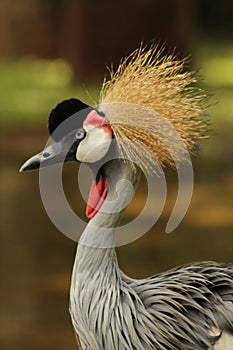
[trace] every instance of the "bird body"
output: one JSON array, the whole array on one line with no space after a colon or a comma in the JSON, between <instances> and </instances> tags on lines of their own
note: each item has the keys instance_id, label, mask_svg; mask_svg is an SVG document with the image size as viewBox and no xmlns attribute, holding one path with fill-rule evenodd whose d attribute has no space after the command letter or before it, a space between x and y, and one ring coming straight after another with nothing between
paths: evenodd
<instances>
[{"instance_id":1,"label":"bird body","mask_svg":"<svg viewBox=\"0 0 233 350\"><path fill-rule=\"evenodd\" d=\"M84 269L77 262L73 272L70 306L71 317L75 331L80 343L80 348L84 350L117 349L121 350L136 349L142 350L161 349L177 350L190 349L211 349L221 336L224 329L229 329L232 321L227 322L231 311L227 315L228 299L232 299L232 281L233 271L229 266L212 262L198 263L183 266L140 281L126 277L118 267L115 252L104 249L104 253L97 257L104 263L97 265L96 259L90 265L90 257L97 256L96 247L82 251L78 250L76 259L88 260L88 266L93 270L94 265L98 267L96 272L83 276ZM226 291L219 293L222 288L222 277L226 285ZM232 349L232 340L228 348ZM82 252L86 257L82 258Z\"/></svg>"},{"instance_id":2,"label":"bird body","mask_svg":"<svg viewBox=\"0 0 233 350\"><path fill-rule=\"evenodd\" d=\"M148 278L137 280L126 276L119 268L115 250L117 229L122 214L138 184L141 172L159 175L156 164L176 166L180 163L189 161L188 152L194 153L199 140L206 137L206 123L202 117L205 112L203 91L192 86L196 81L191 72L184 71L184 62L170 56L161 57L161 52L157 53L155 48L145 49L141 48L123 61L115 73L110 70L110 80L104 82L99 105L94 109L75 99L63 101L51 113L49 119L49 131L54 142L42 152L28 160L22 167L21 171L33 169L72 160L84 162L93 170L94 178L87 204L86 215L90 219L79 241L72 276L70 296L70 314L80 350L228 350L233 349L233 309L233 265L213 262L200 262L184 265Z\"/></svg>"},{"instance_id":3,"label":"bird body","mask_svg":"<svg viewBox=\"0 0 233 350\"><path fill-rule=\"evenodd\" d=\"M104 238L100 229L106 225L110 226L116 225L120 218L120 212L111 215L111 223L108 215L99 213L89 222L78 245L72 277L70 296L70 311L73 325L82 350L101 350L106 349L133 350L150 350L155 349L159 350L210 349L218 340L224 330L232 331L233 313L233 266L214 262L202 262L185 265L142 280L133 279L125 275L119 268L115 251L113 245L115 238L115 230L110 230ZM108 164L111 176L112 187L109 187L108 195L112 199L115 185L121 178L128 179L136 185L138 174L134 175L130 166L118 160ZM122 203L128 196L127 188L118 189L118 198ZM103 244L107 245L106 241L110 247L103 248Z\"/></svg>"}]
</instances>

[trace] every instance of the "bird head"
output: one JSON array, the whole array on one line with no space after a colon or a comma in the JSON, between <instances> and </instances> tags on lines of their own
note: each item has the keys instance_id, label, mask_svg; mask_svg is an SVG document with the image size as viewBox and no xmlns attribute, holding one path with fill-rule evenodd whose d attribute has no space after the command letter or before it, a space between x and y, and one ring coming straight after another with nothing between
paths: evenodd
<instances>
[{"instance_id":1,"label":"bird head","mask_svg":"<svg viewBox=\"0 0 233 350\"><path fill-rule=\"evenodd\" d=\"M88 163L95 163L103 158L107 153L110 147L113 137L113 133L110 125L107 119L102 112L97 111L97 109L90 107L79 100L74 98L60 102L50 113L48 124L48 128L50 135L54 142L48 146L41 152L33 156L22 165L20 172L30 170L36 169L58 163L70 161L76 161Z\"/></svg>"},{"instance_id":2,"label":"bird head","mask_svg":"<svg viewBox=\"0 0 233 350\"><path fill-rule=\"evenodd\" d=\"M91 167L94 171L95 177L92 184L86 210L86 214L88 218L92 218L97 213L107 194L107 179L102 168L99 164L107 154L109 152L113 137L113 133L109 122L103 113L87 105L75 98L71 98L60 103L51 111L48 122L48 129L53 142L41 152L33 156L24 163L20 169L20 172L37 169L55 164L71 161L76 161L85 163Z\"/></svg>"}]
</instances>

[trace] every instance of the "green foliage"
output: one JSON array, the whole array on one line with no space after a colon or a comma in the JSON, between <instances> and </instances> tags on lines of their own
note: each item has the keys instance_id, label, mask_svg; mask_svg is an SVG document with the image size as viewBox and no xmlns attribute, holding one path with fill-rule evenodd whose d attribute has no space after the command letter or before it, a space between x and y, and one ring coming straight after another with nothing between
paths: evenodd
<instances>
[{"instance_id":1,"label":"green foliage","mask_svg":"<svg viewBox=\"0 0 233 350\"><path fill-rule=\"evenodd\" d=\"M200 74L204 77L203 85L205 89L207 89L210 94L213 94L212 101L213 105L209 108L209 113L214 123L220 123L224 122L233 124L233 101L232 97L233 93L233 43L205 42L197 49L196 56L196 65L200 67L201 71Z\"/></svg>"},{"instance_id":2,"label":"green foliage","mask_svg":"<svg viewBox=\"0 0 233 350\"><path fill-rule=\"evenodd\" d=\"M215 42L207 41L197 45L197 49L195 53L196 60L195 65L201 69L200 73L203 78L203 86L211 96L211 105L208 110L211 128L212 131L210 137L207 142L203 143L202 152L203 160L202 168L209 180L219 173L220 168L231 171L232 163L232 154L233 110L233 46L232 42ZM216 168L215 160L218 162L218 167Z\"/></svg>"},{"instance_id":3,"label":"green foliage","mask_svg":"<svg viewBox=\"0 0 233 350\"><path fill-rule=\"evenodd\" d=\"M66 61L60 59L54 60L30 59L13 61L0 61L0 123L8 125L15 124L20 124L45 123L49 112L59 101L71 97L76 97L92 105L98 102L99 89L102 81L98 81L96 86L86 86L82 83L78 84L73 83L73 76L72 69ZM200 46L198 43L195 55L196 59L195 66L201 69L200 74L204 77L203 86L209 93L215 95L212 99L213 106L209 110L212 122L219 125L233 125L233 45L230 43L203 42Z\"/></svg>"},{"instance_id":4,"label":"green foliage","mask_svg":"<svg viewBox=\"0 0 233 350\"><path fill-rule=\"evenodd\" d=\"M1 106L0 111L0 123L7 125L11 124L34 123L44 123L47 118L49 111L60 101L70 97L75 97L79 98L87 103L94 104L93 100L98 101L98 88L95 86L88 87L81 84L77 85L72 82L73 75L72 70L68 63L60 59L54 60L26 59L15 61L0 61L0 101Z\"/></svg>"}]
</instances>

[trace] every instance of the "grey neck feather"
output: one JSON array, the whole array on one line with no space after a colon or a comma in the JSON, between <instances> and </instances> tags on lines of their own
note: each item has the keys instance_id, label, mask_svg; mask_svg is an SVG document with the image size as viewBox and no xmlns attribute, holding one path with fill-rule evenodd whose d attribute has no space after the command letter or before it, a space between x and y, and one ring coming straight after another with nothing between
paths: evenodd
<instances>
[{"instance_id":1,"label":"grey neck feather","mask_svg":"<svg viewBox=\"0 0 233 350\"><path fill-rule=\"evenodd\" d=\"M105 173L109 180L107 197L99 212L89 222L82 235L78 246L73 269L70 294L70 309L72 321L75 330L79 337L81 349L99 349L95 339L92 335L96 332L96 326L100 322L94 318L101 314L102 310L95 312L91 312L101 306L99 302L100 292L103 302L109 303L108 296L111 295L111 306L119 303L122 280L122 273L118 266L114 245L115 235L115 228L120 219L122 213L132 197L139 179L139 171L133 172L130 164L120 160L115 160L108 163L104 169ZM103 323L100 324L99 334L103 334Z\"/></svg>"},{"instance_id":2,"label":"grey neck feather","mask_svg":"<svg viewBox=\"0 0 233 350\"><path fill-rule=\"evenodd\" d=\"M102 206L94 218L90 220L83 233L80 240L79 245L98 248L109 248L114 247L114 239L115 229L121 217L123 212L130 202L134 194L139 178L140 173L138 169L134 171L128 161L118 160L113 160L104 166L104 170L105 174L108 179L108 191L107 196Z\"/></svg>"},{"instance_id":3,"label":"grey neck feather","mask_svg":"<svg viewBox=\"0 0 233 350\"><path fill-rule=\"evenodd\" d=\"M88 278L92 278L95 273L99 274L103 272L106 277L106 272L110 269L108 272L108 276L116 277L114 271L118 268L114 245L115 241L115 229L121 217L122 213L131 200L139 180L140 174L139 170L133 171L131 166L129 163L122 160L114 160L105 165L104 170L109 182L108 185L108 191L106 199L102 206L100 211L90 220L83 233L79 242L73 271L72 284L75 280L79 285L81 287L83 277L85 275L84 284Z\"/></svg>"}]
</instances>

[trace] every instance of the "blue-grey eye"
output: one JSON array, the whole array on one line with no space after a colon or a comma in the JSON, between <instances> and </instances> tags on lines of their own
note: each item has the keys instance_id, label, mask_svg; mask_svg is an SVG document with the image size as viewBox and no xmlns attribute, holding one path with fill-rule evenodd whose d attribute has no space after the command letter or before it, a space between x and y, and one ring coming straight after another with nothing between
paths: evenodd
<instances>
[{"instance_id":1,"label":"blue-grey eye","mask_svg":"<svg viewBox=\"0 0 233 350\"><path fill-rule=\"evenodd\" d=\"M84 138L86 135L86 131L82 128L80 129L78 129L75 135L76 139L80 140Z\"/></svg>"}]
</instances>

